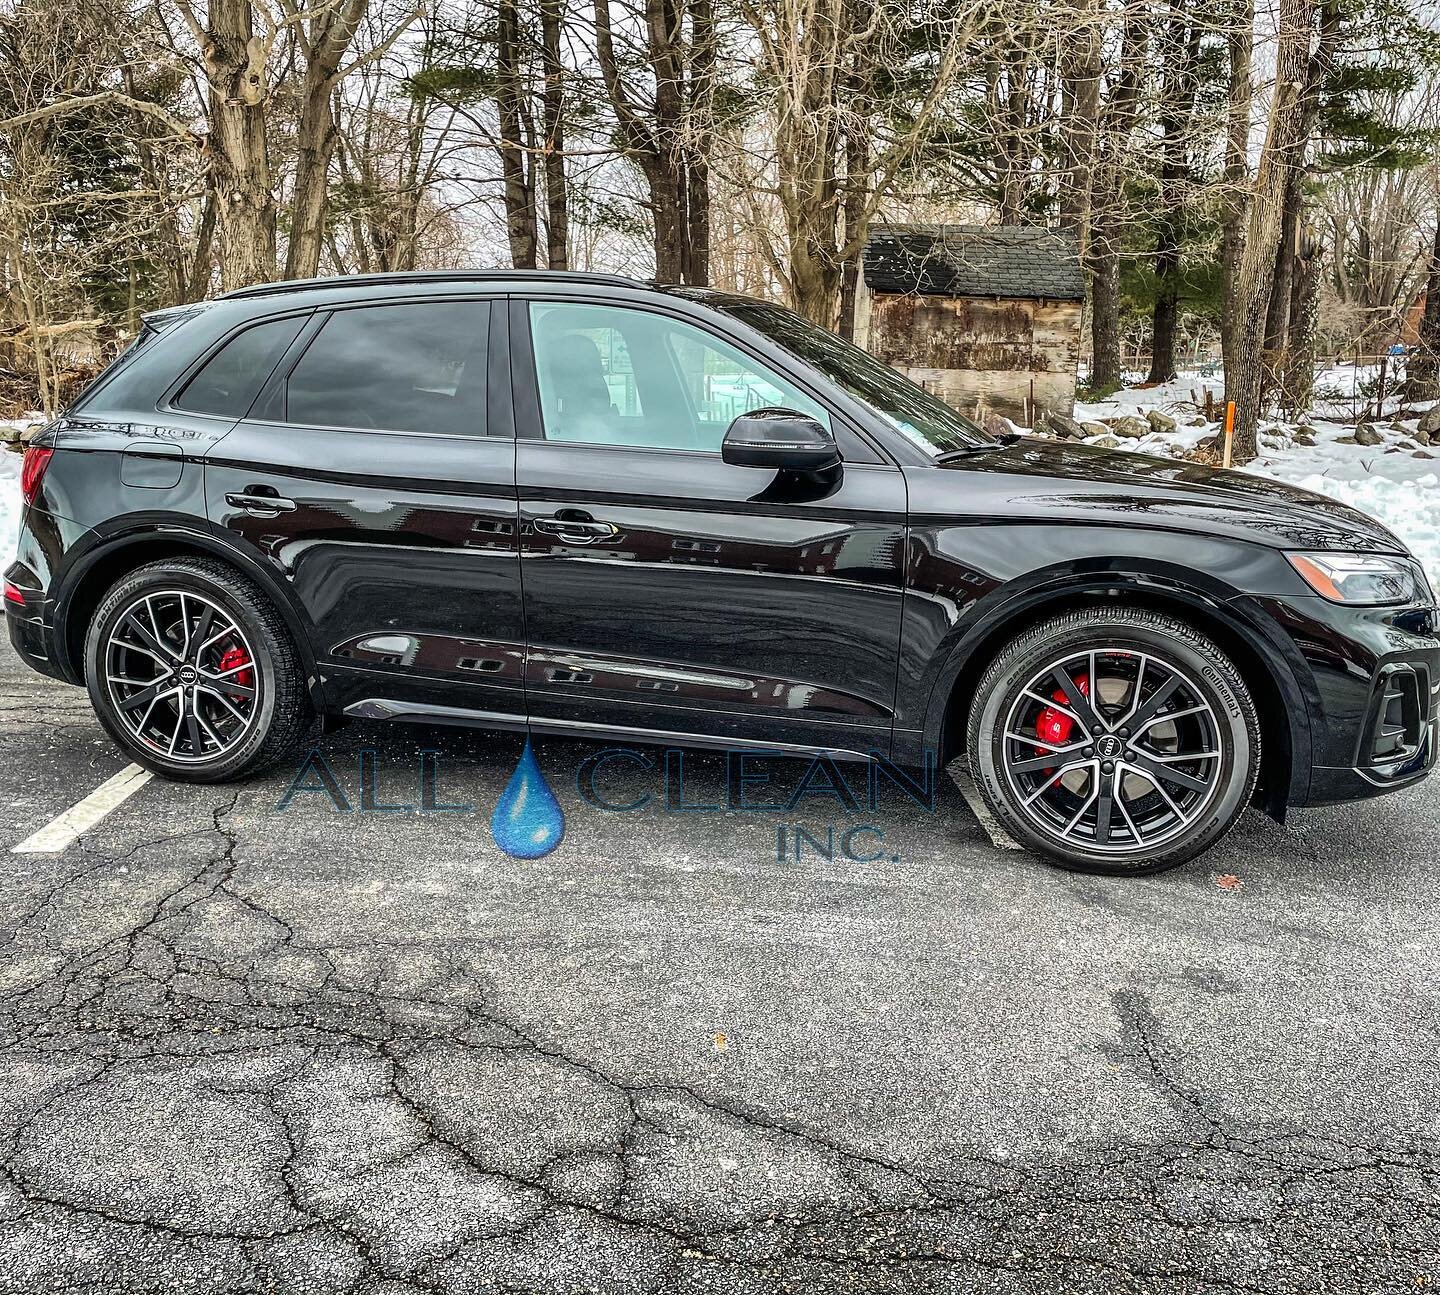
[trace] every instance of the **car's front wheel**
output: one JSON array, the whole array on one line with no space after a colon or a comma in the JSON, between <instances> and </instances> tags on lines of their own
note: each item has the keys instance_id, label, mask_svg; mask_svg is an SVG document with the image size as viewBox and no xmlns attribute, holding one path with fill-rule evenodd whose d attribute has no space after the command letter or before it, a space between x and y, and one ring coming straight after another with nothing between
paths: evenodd
<instances>
[{"instance_id":1,"label":"car's front wheel","mask_svg":"<svg viewBox=\"0 0 1440 1295\"><path fill-rule=\"evenodd\" d=\"M1109 873L1147 873L1178 865L1213 845L1230 829L1249 801L1259 772L1260 730L1253 701L1240 673L1215 643L1183 621L1151 611L1109 606L1061 615L1022 633L999 654L980 682L970 713L967 750L973 778L999 822L1021 843L1070 869Z\"/></svg>"},{"instance_id":2,"label":"car's front wheel","mask_svg":"<svg viewBox=\"0 0 1440 1295\"><path fill-rule=\"evenodd\" d=\"M282 619L258 587L225 564L206 558L179 558L145 565L119 580L106 594L92 620L86 640L86 684L97 715L114 740L140 764L177 780L215 782L246 776L282 758L310 728L314 718L298 654Z\"/></svg>"}]
</instances>

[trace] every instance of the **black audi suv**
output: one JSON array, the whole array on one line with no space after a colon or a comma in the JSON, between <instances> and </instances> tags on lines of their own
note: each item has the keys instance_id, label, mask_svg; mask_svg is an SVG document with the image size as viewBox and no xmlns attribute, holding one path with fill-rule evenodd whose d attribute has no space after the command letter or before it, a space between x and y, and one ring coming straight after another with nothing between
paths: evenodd
<instances>
[{"instance_id":1,"label":"black audi suv","mask_svg":"<svg viewBox=\"0 0 1440 1295\"><path fill-rule=\"evenodd\" d=\"M137 340L26 452L19 559L6 571L5 604L12 642L33 668L87 689L104 727L138 763L172 778L206 783L240 777L282 757L317 727L348 717L528 729L536 733L943 763L961 756L998 820L1025 845L1070 868L1138 873L1175 865L1218 841L1250 802L1281 818L1288 807L1375 795L1421 779L1435 762L1440 652L1433 595L1419 563L1377 522L1332 500L1238 473L1032 438L995 438L873 357L777 306L709 290L666 288L598 275L490 271L372 276L272 284L148 316Z\"/></svg>"}]
</instances>

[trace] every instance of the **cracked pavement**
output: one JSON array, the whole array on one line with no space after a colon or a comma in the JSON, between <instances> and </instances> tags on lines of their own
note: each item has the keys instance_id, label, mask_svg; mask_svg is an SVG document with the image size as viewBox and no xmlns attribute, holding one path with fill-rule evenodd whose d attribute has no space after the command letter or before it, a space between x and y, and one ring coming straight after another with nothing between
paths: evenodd
<instances>
[{"instance_id":1,"label":"cracked pavement","mask_svg":"<svg viewBox=\"0 0 1440 1295\"><path fill-rule=\"evenodd\" d=\"M476 804L472 813L339 813L318 794L275 812L293 767L227 788L151 783L61 855L10 855L9 848L123 766L78 691L29 674L5 648L0 660L5 862L0 889L0 1293L77 1292L475 1292L1408 1291L1440 1281L1435 1000L1440 932L1440 783L1360 806L1298 813L1286 829L1251 814L1221 848L1175 873L1141 880L1074 877L993 847L948 783L933 815L898 801L835 822L881 826L889 853L875 861L776 858L776 822L799 822L820 834L833 819L819 801L797 815L596 811L576 795L575 766L596 748L557 740L536 749L569 819L561 848L540 861L512 861L491 844L486 820L521 750L516 736L354 724L320 743L351 802L361 800L360 752L374 750L381 800L414 800L418 751L437 749L442 798ZM695 804L715 789L715 766L697 758L685 794ZM657 790L637 769L611 785Z\"/></svg>"}]
</instances>

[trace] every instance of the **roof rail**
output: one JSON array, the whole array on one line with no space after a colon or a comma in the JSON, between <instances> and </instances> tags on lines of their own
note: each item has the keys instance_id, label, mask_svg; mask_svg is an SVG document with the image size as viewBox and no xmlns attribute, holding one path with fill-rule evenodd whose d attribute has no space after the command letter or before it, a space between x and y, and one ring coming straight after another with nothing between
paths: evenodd
<instances>
[{"instance_id":1,"label":"roof rail","mask_svg":"<svg viewBox=\"0 0 1440 1295\"><path fill-rule=\"evenodd\" d=\"M219 301L335 287L455 281L486 281L533 278L540 279L562 278L567 280L639 288L650 286L639 280L617 275L572 271L541 271L490 268L486 269L407 271L332 276L258 284L220 294Z\"/></svg>"}]
</instances>

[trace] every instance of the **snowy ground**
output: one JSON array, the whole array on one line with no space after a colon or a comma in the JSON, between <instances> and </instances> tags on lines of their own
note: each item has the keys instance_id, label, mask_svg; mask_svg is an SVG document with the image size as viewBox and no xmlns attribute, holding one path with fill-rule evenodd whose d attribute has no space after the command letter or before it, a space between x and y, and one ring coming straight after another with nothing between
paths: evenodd
<instances>
[{"instance_id":1,"label":"snowy ground","mask_svg":"<svg viewBox=\"0 0 1440 1295\"><path fill-rule=\"evenodd\" d=\"M1294 424L1268 423L1260 436L1261 455L1244 470L1284 481L1344 501L1377 518L1403 540L1424 563L1434 584L1440 585L1440 437L1432 450L1415 439L1420 408L1403 420L1390 417L1366 423L1381 439L1381 444L1369 446L1346 442L1355 436L1356 426L1317 417ZM1218 423L1193 424L1202 420L1206 388L1223 408L1223 379L1185 373L1170 382L1153 388L1127 388L1104 400L1076 406L1075 418L1080 421L1112 420L1130 413L1142 417L1155 409L1177 421L1177 430L1120 441L1120 449L1180 457L1220 430ZM1298 442L1296 436L1316 441L1313 446ZM1348 371L1336 380L1348 383Z\"/></svg>"},{"instance_id":2,"label":"snowy ground","mask_svg":"<svg viewBox=\"0 0 1440 1295\"><path fill-rule=\"evenodd\" d=\"M14 555L17 539L20 511L20 473L22 461L21 455L0 447L0 567L8 566Z\"/></svg>"}]
</instances>

